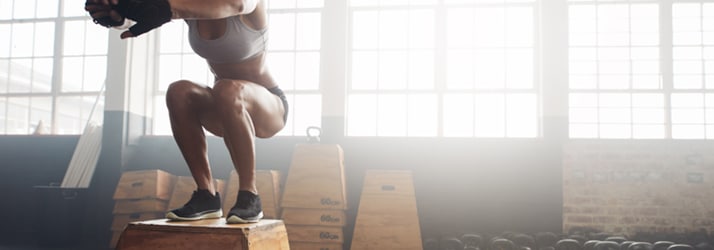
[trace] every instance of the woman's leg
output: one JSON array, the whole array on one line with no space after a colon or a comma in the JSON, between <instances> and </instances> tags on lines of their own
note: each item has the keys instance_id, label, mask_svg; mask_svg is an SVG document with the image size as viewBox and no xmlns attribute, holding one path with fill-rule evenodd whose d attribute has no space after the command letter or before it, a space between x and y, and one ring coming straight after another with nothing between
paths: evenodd
<instances>
[{"instance_id":1,"label":"woman's leg","mask_svg":"<svg viewBox=\"0 0 714 250\"><path fill-rule=\"evenodd\" d=\"M201 117L203 113L207 112L208 107L212 106L211 94L209 89L188 81L179 81L170 85L167 91L166 102L167 103L173 136L184 158L199 189L208 190L211 194L215 194L215 189L212 183L212 176L207 155L205 135L201 123Z\"/></svg>"},{"instance_id":2,"label":"woman's leg","mask_svg":"<svg viewBox=\"0 0 714 250\"><path fill-rule=\"evenodd\" d=\"M264 87L255 83L238 80L218 80L213 88L212 93L216 115L221 118L219 128L212 128L206 127L213 133L222 136L230 154L235 168L239 176L239 194L236 205L229 215L229 222L234 223L254 221L262 217L262 211L259 206L258 191L255 184L255 137L265 138L273 136L284 127L283 115L285 111L281 101L277 96L271 93ZM258 208L250 207L257 201ZM254 214L257 210L260 214Z\"/></svg>"},{"instance_id":3,"label":"woman's leg","mask_svg":"<svg viewBox=\"0 0 714 250\"><path fill-rule=\"evenodd\" d=\"M216 114L221 117L221 129L220 133L229 151L235 168L239 175L240 181L240 190L249 191L257 194L254 177L255 173L255 148L254 137L264 138L271 137L283 128L283 107L279 98L271 93L263 86L250 82L238 80L218 80L212 91L216 109Z\"/></svg>"},{"instance_id":4,"label":"woman's leg","mask_svg":"<svg viewBox=\"0 0 714 250\"><path fill-rule=\"evenodd\" d=\"M220 218L222 214L220 198L215 191L206 150L206 143L201 120L206 113L211 113L212 97L209 89L188 81L178 81L169 86L166 99L174 138L190 170L198 188L193 194L191 198L184 206L172 210L167 213L166 218L177 220L196 220L212 218Z\"/></svg>"}]
</instances>

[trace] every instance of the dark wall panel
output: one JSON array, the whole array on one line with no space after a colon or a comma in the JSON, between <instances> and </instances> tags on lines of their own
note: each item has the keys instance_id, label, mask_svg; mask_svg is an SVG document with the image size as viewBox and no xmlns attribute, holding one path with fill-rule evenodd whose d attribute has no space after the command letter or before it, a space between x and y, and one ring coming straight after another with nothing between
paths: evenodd
<instances>
[{"instance_id":1,"label":"dark wall panel","mask_svg":"<svg viewBox=\"0 0 714 250\"><path fill-rule=\"evenodd\" d=\"M38 214L37 203L37 196L33 186L43 186L61 182L68 167L79 137L75 136L0 136L0 185L0 198L3 204L0 208L3 220L0 224L0 242L15 242L26 241L35 231L34 221Z\"/></svg>"}]
</instances>

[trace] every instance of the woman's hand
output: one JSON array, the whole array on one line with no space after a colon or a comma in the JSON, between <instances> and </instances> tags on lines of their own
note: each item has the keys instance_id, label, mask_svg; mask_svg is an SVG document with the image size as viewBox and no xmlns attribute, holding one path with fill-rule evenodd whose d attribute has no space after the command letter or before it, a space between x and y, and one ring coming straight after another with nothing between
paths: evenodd
<instances>
[{"instance_id":1,"label":"woman's hand","mask_svg":"<svg viewBox=\"0 0 714 250\"><path fill-rule=\"evenodd\" d=\"M112 7L109 2L114 2L119 0L87 0L85 3L85 9L90 15L95 23L103 26L108 28L120 26L124 24L125 18L116 11Z\"/></svg>"}]
</instances>

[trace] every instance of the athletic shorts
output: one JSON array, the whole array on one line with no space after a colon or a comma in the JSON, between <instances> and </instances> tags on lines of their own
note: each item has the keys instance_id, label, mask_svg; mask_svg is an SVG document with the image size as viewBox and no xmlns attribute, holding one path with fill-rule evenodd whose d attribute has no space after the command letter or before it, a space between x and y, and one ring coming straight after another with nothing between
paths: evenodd
<instances>
[{"instance_id":1,"label":"athletic shorts","mask_svg":"<svg viewBox=\"0 0 714 250\"><path fill-rule=\"evenodd\" d=\"M283 119L286 124L288 115L289 108L288 104L287 99L283 91L277 86L269 89L268 90L269 92L277 96L281 99L285 112L283 118Z\"/></svg>"}]
</instances>

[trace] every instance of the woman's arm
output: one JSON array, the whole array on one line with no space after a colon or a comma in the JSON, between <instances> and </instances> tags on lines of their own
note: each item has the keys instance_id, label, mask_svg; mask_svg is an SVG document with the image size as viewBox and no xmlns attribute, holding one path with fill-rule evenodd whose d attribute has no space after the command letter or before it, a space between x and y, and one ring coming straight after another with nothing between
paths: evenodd
<instances>
[{"instance_id":1,"label":"woman's arm","mask_svg":"<svg viewBox=\"0 0 714 250\"><path fill-rule=\"evenodd\" d=\"M260 0L168 0L173 14L172 19L218 19L238 15L252 13Z\"/></svg>"}]
</instances>

